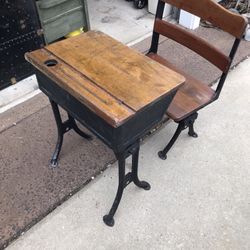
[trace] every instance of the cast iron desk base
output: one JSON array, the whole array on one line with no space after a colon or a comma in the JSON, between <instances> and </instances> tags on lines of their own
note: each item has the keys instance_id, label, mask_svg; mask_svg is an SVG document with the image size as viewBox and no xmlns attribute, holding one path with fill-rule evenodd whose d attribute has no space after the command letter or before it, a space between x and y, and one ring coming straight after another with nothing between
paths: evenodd
<instances>
[{"instance_id":1,"label":"cast iron desk base","mask_svg":"<svg viewBox=\"0 0 250 250\"><path fill-rule=\"evenodd\" d=\"M51 165L56 166L63 140L63 136L68 130L73 129L81 136L88 140L92 139L89 135L83 132L76 126L75 118L113 150L118 161L119 181L116 197L108 214L103 217L104 222L109 226L114 226L114 216L119 204L125 187L132 182L137 186L146 190L150 190L150 185L144 181L140 181L138 177L138 164L140 140L147 132L159 123L173 98L179 86L185 81L184 77L120 43L101 32L91 31L78 36L55 43L41 49L26 54L26 59L35 67L39 87L50 99L58 130L58 139L55 151L51 160ZM125 169L126 158L132 154L132 171L126 174ZM68 119L63 123L59 112L58 105L68 112Z\"/></svg>"},{"instance_id":2,"label":"cast iron desk base","mask_svg":"<svg viewBox=\"0 0 250 250\"><path fill-rule=\"evenodd\" d=\"M140 144L139 140L138 140L123 151L115 154L118 161L119 181L117 193L115 199L111 208L108 214L103 217L105 224L109 226L113 226L115 222L113 217L119 205L123 192L124 188L132 182L137 186L146 190L150 190L150 184L145 181L140 181L138 177L138 163ZM58 131L58 137L56 147L50 162L52 167L56 167L58 164L58 159L60 151L62 146L63 140L63 135L72 129L78 134L85 139L90 140L92 139L92 137L79 129L76 123L74 118L68 113L68 119L63 123L59 110L58 105L51 98L50 101L55 119ZM125 173L125 164L126 158L132 154L132 171L126 174Z\"/></svg>"}]
</instances>

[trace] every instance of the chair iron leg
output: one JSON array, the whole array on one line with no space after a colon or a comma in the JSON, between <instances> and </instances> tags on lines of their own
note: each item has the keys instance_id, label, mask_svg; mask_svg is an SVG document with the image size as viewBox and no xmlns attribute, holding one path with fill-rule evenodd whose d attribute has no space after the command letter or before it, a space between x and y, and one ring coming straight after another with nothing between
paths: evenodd
<instances>
[{"instance_id":1,"label":"chair iron leg","mask_svg":"<svg viewBox=\"0 0 250 250\"><path fill-rule=\"evenodd\" d=\"M198 135L194 130L194 123L198 116L198 113L197 112L193 114L190 118L188 127L189 127L188 135L194 138L197 138L198 136Z\"/></svg>"},{"instance_id":2,"label":"chair iron leg","mask_svg":"<svg viewBox=\"0 0 250 250\"><path fill-rule=\"evenodd\" d=\"M149 183L145 181L140 181L138 177L138 170L139 150L139 143L135 143L133 146L121 153L117 153L116 155L118 160L119 181L118 188L115 199L111 208L108 214L103 217L103 220L106 225L113 227L115 222L114 220L114 216L116 212L122 197L124 189L128 185L132 182L137 186L144 189L144 190L148 190L151 188ZM132 155L132 172L130 172L125 175L125 163L126 159L131 153Z\"/></svg>"},{"instance_id":3,"label":"chair iron leg","mask_svg":"<svg viewBox=\"0 0 250 250\"><path fill-rule=\"evenodd\" d=\"M188 126L189 130L188 134L193 137L196 138L198 137L197 133L194 132L194 128L193 125L198 116L198 113L196 112L194 113L188 117L180 121L175 133L168 144L166 146L163 150L158 152L158 156L163 160L166 160L167 158L167 154L183 130L187 128Z\"/></svg>"},{"instance_id":4,"label":"chair iron leg","mask_svg":"<svg viewBox=\"0 0 250 250\"><path fill-rule=\"evenodd\" d=\"M58 160L59 156L62 146L63 141L63 137L65 133L72 129L74 129L75 132L84 138L88 140L91 140L92 138L93 137L89 135L80 130L77 125L73 117L71 117L68 113L68 120L67 120L64 122L62 122L62 120L58 106L54 101L50 99L50 101L55 119L57 127L58 135L56 146L54 152L50 161L50 166L52 167L56 167L58 164Z\"/></svg>"},{"instance_id":5,"label":"chair iron leg","mask_svg":"<svg viewBox=\"0 0 250 250\"><path fill-rule=\"evenodd\" d=\"M163 150L158 152L159 159L160 157L162 160L166 160L167 158L167 154L170 149L173 145L181 133L184 128L183 127L183 122L181 121L178 126L173 136L169 142Z\"/></svg>"}]
</instances>

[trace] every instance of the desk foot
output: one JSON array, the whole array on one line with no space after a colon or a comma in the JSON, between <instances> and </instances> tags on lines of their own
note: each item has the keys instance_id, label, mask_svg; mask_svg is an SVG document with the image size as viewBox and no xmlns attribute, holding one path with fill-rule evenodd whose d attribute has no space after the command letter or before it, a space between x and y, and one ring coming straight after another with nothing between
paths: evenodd
<instances>
[{"instance_id":1,"label":"desk foot","mask_svg":"<svg viewBox=\"0 0 250 250\"><path fill-rule=\"evenodd\" d=\"M56 168L58 164L58 160L56 159L51 159L50 164L51 169L52 168Z\"/></svg>"},{"instance_id":2,"label":"desk foot","mask_svg":"<svg viewBox=\"0 0 250 250\"><path fill-rule=\"evenodd\" d=\"M58 134L58 138L55 150L50 161L50 167L54 168L57 167L58 163L58 160L62 145L63 141L63 136L62 134Z\"/></svg>"},{"instance_id":3,"label":"desk foot","mask_svg":"<svg viewBox=\"0 0 250 250\"><path fill-rule=\"evenodd\" d=\"M150 190L151 188L150 184L148 182L144 181L134 181L134 184L138 187L143 188L145 190Z\"/></svg>"},{"instance_id":4,"label":"desk foot","mask_svg":"<svg viewBox=\"0 0 250 250\"><path fill-rule=\"evenodd\" d=\"M109 215L105 215L104 217L103 215L103 220L106 225L112 227L114 226L115 222L113 216Z\"/></svg>"},{"instance_id":5,"label":"desk foot","mask_svg":"<svg viewBox=\"0 0 250 250\"><path fill-rule=\"evenodd\" d=\"M198 134L195 132L192 133L188 132L188 135L194 138L198 138Z\"/></svg>"}]
</instances>

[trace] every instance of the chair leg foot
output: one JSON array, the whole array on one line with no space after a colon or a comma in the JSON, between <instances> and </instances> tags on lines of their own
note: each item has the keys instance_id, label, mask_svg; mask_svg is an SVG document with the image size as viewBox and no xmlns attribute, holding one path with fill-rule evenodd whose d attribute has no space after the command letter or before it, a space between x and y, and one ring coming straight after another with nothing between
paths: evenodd
<instances>
[{"instance_id":1,"label":"chair leg foot","mask_svg":"<svg viewBox=\"0 0 250 250\"><path fill-rule=\"evenodd\" d=\"M159 158L163 160L166 160L167 158L167 154L163 154L165 153L163 151L159 151L158 154Z\"/></svg>"},{"instance_id":2,"label":"chair leg foot","mask_svg":"<svg viewBox=\"0 0 250 250\"><path fill-rule=\"evenodd\" d=\"M194 138L198 138L198 134L195 132L192 133L188 132L188 135Z\"/></svg>"},{"instance_id":3,"label":"chair leg foot","mask_svg":"<svg viewBox=\"0 0 250 250\"><path fill-rule=\"evenodd\" d=\"M56 146L54 152L50 161L50 167L54 168L57 167L58 163L58 160L60 152L62 147L63 141L63 135L62 131L58 130L58 137Z\"/></svg>"},{"instance_id":4,"label":"chair leg foot","mask_svg":"<svg viewBox=\"0 0 250 250\"><path fill-rule=\"evenodd\" d=\"M189 125L189 128L188 135L194 138L197 138L198 136L198 135L194 130L193 124Z\"/></svg>"},{"instance_id":5,"label":"chair leg foot","mask_svg":"<svg viewBox=\"0 0 250 250\"><path fill-rule=\"evenodd\" d=\"M106 225L112 227L114 226L115 222L113 216L112 216L108 214L108 215L103 216L103 220Z\"/></svg>"}]
</instances>

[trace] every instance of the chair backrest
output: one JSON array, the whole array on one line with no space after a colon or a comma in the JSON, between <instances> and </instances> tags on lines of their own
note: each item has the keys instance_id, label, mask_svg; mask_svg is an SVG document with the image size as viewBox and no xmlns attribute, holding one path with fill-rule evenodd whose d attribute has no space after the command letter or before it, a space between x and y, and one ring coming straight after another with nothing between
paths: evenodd
<instances>
[{"instance_id":1,"label":"chair backrest","mask_svg":"<svg viewBox=\"0 0 250 250\"><path fill-rule=\"evenodd\" d=\"M165 36L187 47L207 60L222 71L222 75L216 90L216 98L218 98L222 88L231 64L245 30L247 25L247 20L243 17L227 10L213 0L159 0L155 20L151 47L149 52L157 53L159 39L159 35ZM230 54L226 55L210 43L188 31L175 25L163 20L162 19L165 3L167 3L196 15L218 27L235 37L235 41L232 47Z\"/></svg>"}]
</instances>

